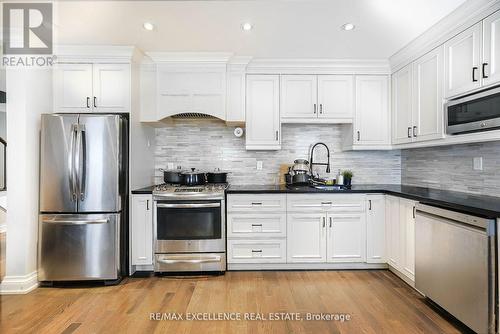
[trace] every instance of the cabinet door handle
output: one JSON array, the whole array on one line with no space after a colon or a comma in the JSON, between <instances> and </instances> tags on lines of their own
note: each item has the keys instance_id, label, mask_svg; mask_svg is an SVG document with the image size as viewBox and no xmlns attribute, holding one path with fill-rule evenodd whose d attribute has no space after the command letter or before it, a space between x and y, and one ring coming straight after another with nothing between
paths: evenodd
<instances>
[{"instance_id":1,"label":"cabinet door handle","mask_svg":"<svg viewBox=\"0 0 500 334\"><path fill-rule=\"evenodd\" d=\"M483 63L482 66L482 78L488 78L488 75L486 73L486 66L489 64L487 63Z\"/></svg>"},{"instance_id":2,"label":"cabinet door handle","mask_svg":"<svg viewBox=\"0 0 500 334\"><path fill-rule=\"evenodd\" d=\"M262 224L253 224L250 226L255 227L262 227Z\"/></svg>"},{"instance_id":3,"label":"cabinet door handle","mask_svg":"<svg viewBox=\"0 0 500 334\"><path fill-rule=\"evenodd\" d=\"M252 250L252 253L262 253L262 250Z\"/></svg>"},{"instance_id":4,"label":"cabinet door handle","mask_svg":"<svg viewBox=\"0 0 500 334\"><path fill-rule=\"evenodd\" d=\"M369 200L369 209L371 212L372 208L372 200Z\"/></svg>"},{"instance_id":5,"label":"cabinet door handle","mask_svg":"<svg viewBox=\"0 0 500 334\"><path fill-rule=\"evenodd\" d=\"M360 131L357 131L357 141L360 141Z\"/></svg>"},{"instance_id":6,"label":"cabinet door handle","mask_svg":"<svg viewBox=\"0 0 500 334\"><path fill-rule=\"evenodd\" d=\"M411 127L408 127L407 132L408 139L409 138L411 138L412 137L411 132Z\"/></svg>"},{"instance_id":7,"label":"cabinet door handle","mask_svg":"<svg viewBox=\"0 0 500 334\"><path fill-rule=\"evenodd\" d=\"M327 227L326 226L326 217L323 217L323 228Z\"/></svg>"},{"instance_id":8,"label":"cabinet door handle","mask_svg":"<svg viewBox=\"0 0 500 334\"><path fill-rule=\"evenodd\" d=\"M323 107L321 103L319 109L320 114L324 113L323 112Z\"/></svg>"},{"instance_id":9,"label":"cabinet door handle","mask_svg":"<svg viewBox=\"0 0 500 334\"><path fill-rule=\"evenodd\" d=\"M417 126L413 126L413 137L417 137Z\"/></svg>"},{"instance_id":10,"label":"cabinet door handle","mask_svg":"<svg viewBox=\"0 0 500 334\"><path fill-rule=\"evenodd\" d=\"M279 131L276 131L276 141L278 141L279 137Z\"/></svg>"},{"instance_id":11,"label":"cabinet door handle","mask_svg":"<svg viewBox=\"0 0 500 334\"><path fill-rule=\"evenodd\" d=\"M314 104L313 105L313 113L316 114L317 112L317 107L316 103Z\"/></svg>"},{"instance_id":12,"label":"cabinet door handle","mask_svg":"<svg viewBox=\"0 0 500 334\"><path fill-rule=\"evenodd\" d=\"M472 80L473 82L477 82L479 80L477 79L476 78L476 70L478 70L478 67L474 66L472 69Z\"/></svg>"},{"instance_id":13,"label":"cabinet door handle","mask_svg":"<svg viewBox=\"0 0 500 334\"><path fill-rule=\"evenodd\" d=\"M86 97L86 104L87 108L90 108L90 97Z\"/></svg>"},{"instance_id":14,"label":"cabinet door handle","mask_svg":"<svg viewBox=\"0 0 500 334\"><path fill-rule=\"evenodd\" d=\"M149 200L147 200L146 204L146 208L148 212L149 210Z\"/></svg>"},{"instance_id":15,"label":"cabinet door handle","mask_svg":"<svg viewBox=\"0 0 500 334\"><path fill-rule=\"evenodd\" d=\"M95 109L97 107L96 102L96 98L94 95L93 100L93 105Z\"/></svg>"},{"instance_id":16,"label":"cabinet door handle","mask_svg":"<svg viewBox=\"0 0 500 334\"><path fill-rule=\"evenodd\" d=\"M413 217L415 220L416 216L416 208L417 207L413 206Z\"/></svg>"},{"instance_id":17,"label":"cabinet door handle","mask_svg":"<svg viewBox=\"0 0 500 334\"><path fill-rule=\"evenodd\" d=\"M329 217L329 227L332 228L332 219L333 221L332 217Z\"/></svg>"}]
</instances>

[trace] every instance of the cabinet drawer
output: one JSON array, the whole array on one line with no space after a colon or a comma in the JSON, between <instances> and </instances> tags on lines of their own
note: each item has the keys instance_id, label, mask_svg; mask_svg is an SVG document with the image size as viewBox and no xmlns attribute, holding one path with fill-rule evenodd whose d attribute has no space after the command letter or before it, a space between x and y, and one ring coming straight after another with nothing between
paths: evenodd
<instances>
[{"instance_id":1,"label":"cabinet drawer","mask_svg":"<svg viewBox=\"0 0 500 334\"><path fill-rule=\"evenodd\" d=\"M270 237L286 237L286 213L273 214L269 213L261 214L235 214L229 213L227 216L227 224L228 228L227 233L228 237L249 237L253 238Z\"/></svg>"},{"instance_id":2,"label":"cabinet drawer","mask_svg":"<svg viewBox=\"0 0 500 334\"><path fill-rule=\"evenodd\" d=\"M231 194L227 196L227 212L247 212L251 213L268 212L286 212L286 194L238 194Z\"/></svg>"},{"instance_id":3,"label":"cabinet drawer","mask_svg":"<svg viewBox=\"0 0 500 334\"><path fill-rule=\"evenodd\" d=\"M228 240L228 263L286 263L286 239L280 240Z\"/></svg>"},{"instance_id":4,"label":"cabinet drawer","mask_svg":"<svg viewBox=\"0 0 500 334\"><path fill-rule=\"evenodd\" d=\"M335 194L328 195L320 194L295 195L288 195L287 208L287 212L320 212L325 211L332 213L365 212L365 195Z\"/></svg>"}]
</instances>

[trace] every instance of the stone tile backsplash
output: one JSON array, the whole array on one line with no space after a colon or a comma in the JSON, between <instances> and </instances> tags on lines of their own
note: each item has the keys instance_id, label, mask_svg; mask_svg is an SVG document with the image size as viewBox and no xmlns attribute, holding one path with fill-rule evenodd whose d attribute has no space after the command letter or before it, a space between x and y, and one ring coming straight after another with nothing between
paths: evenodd
<instances>
[{"instance_id":1,"label":"stone tile backsplash","mask_svg":"<svg viewBox=\"0 0 500 334\"><path fill-rule=\"evenodd\" d=\"M323 142L328 145L331 152L331 176L337 175L338 169L350 169L354 172L353 183L380 183L399 184L401 180L401 154L400 150L388 151L353 151L342 152L341 147L342 125L325 125L283 124L282 129L282 149L277 151L245 151L245 137L238 138L233 135L234 127L228 127L222 122L215 120L177 120L172 124L162 128L156 129L155 174L157 183L162 183L162 173L159 168L166 168L168 163L187 168L193 167L205 170L212 170L216 168L230 172L228 181L234 184L276 184L279 180L279 174L280 164L292 164L296 158L308 158L311 146L317 142ZM326 161L326 149L318 148L315 155L315 161ZM263 170L256 170L257 161L263 161ZM325 176L324 167L320 166L316 170Z\"/></svg>"},{"instance_id":2,"label":"stone tile backsplash","mask_svg":"<svg viewBox=\"0 0 500 334\"><path fill-rule=\"evenodd\" d=\"M402 168L402 183L404 184L435 188L479 194L496 196L500 196L500 141L484 143L459 145L414 149L401 151ZM473 157L483 157L483 171L473 170Z\"/></svg>"}]
</instances>

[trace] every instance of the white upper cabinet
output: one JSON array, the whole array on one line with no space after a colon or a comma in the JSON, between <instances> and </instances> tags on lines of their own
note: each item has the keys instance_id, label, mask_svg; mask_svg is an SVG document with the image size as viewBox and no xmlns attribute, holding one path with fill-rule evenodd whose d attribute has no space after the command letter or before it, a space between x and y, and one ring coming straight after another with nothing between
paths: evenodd
<instances>
[{"instance_id":1,"label":"white upper cabinet","mask_svg":"<svg viewBox=\"0 0 500 334\"><path fill-rule=\"evenodd\" d=\"M483 82L483 85L491 85L500 82L500 11L489 16L483 20L483 61L481 65L481 74Z\"/></svg>"},{"instance_id":2,"label":"white upper cabinet","mask_svg":"<svg viewBox=\"0 0 500 334\"><path fill-rule=\"evenodd\" d=\"M309 118L316 117L318 112L317 97L317 76L313 75L281 75L281 117L284 121L288 118L293 119L302 119L306 120Z\"/></svg>"},{"instance_id":3,"label":"white upper cabinet","mask_svg":"<svg viewBox=\"0 0 500 334\"><path fill-rule=\"evenodd\" d=\"M371 263L386 263L386 212L385 195L367 195L366 227L366 248L367 246L366 255L366 262Z\"/></svg>"},{"instance_id":4,"label":"white upper cabinet","mask_svg":"<svg viewBox=\"0 0 500 334\"><path fill-rule=\"evenodd\" d=\"M54 72L54 86L55 112L62 112L73 113L92 112L92 107L93 92L92 90L93 82L92 78L93 72L92 64L60 63L56 65Z\"/></svg>"},{"instance_id":5,"label":"white upper cabinet","mask_svg":"<svg viewBox=\"0 0 500 334\"><path fill-rule=\"evenodd\" d=\"M130 85L130 64L93 64L71 63L58 63L54 71L54 89L55 111L63 113L106 112L129 112L130 108L130 94L131 90Z\"/></svg>"},{"instance_id":6,"label":"white upper cabinet","mask_svg":"<svg viewBox=\"0 0 500 334\"><path fill-rule=\"evenodd\" d=\"M412 114L412 65L411 63L392 75L392 101L393 105L392 114L392 143L395 144L408 143L412 141L412 129L413 125Z\"/></svg>"},{"instance_id":7,"label":"white upper cabinet","mask_svg":"<svg viewBox=\"0 0 500 334\"><path fill-rule=\"evenodd\" d=\"M352 75L281 75L281 119L283 123L352 123L354 108L354 80Z\"/></svg>"},{"instance_id":8,"label":"white upper cabinet","mask_svg":"<svg viewBox=\"0 0 500 334\"><path fill-rule=\"evenodd\" d=\"M247 80L246 84L247 88L246 101L246 150L276 150L281 148L280 119L280 95L279 90L280 82L279 75L247 75Z\"/></svg>"},{"instance_id":9,"label":"white upper cabinet","mask_svg":"<svg viewBox=\"0 0 500 334\"><path fill-rule=\"evenodd\" d=\"M352 75L318 75L318 117L322 119L331 119L339 123L343 121L351 122L354 114L354 80Z\"/></svg>"},{"instance_id":10,"label":"white upper cabinet","mask_svg":"<svg viewBox=\"0 0 500 334\"><path fill-rule=\"evenodd\" d=\"M389 98L388 90L389 86L388 76L377 75L364 75L362 76L356 76L356 103L354 125L353 130L353 146L362 145L366 147L390 145L390 141Z\"/></svg>"},{"instance_id":11,"label":"white upper cabinet","mask_svg":"<svg viewBox=\"0 0 500 334\"><path fill-rule=\"evenodd\" d=\"M444 52L442 47L438 47L417 60L413 64L413 122L411 134L415 142L442 138L444 134L443 123L443 71L443 62Z\"/></svg>"},{"instance_id":12,"label":"white upper cabinet","mask_svg":"<svg viewBox=\"0 0 500 334\"><path fill-rule=\"evenodd\" d=\"M477 88L481 87L481 66L480 62L481 54L481 39L482 23L479 22L449 40L444 44L445 52L445 98L456 96Z\"/></svg>"},{"instance_id":13,"label":"white upper cabinet","mask_svg":"<svg viewBox=\"0 0 500 334\"><path fill-rule=\"evenodd\" d=\"M95 112L126 112L130 110L130 79L131 75L130 70L130 64L93 64L93 94L92 105Z\"/></svg>"}]
</instances>

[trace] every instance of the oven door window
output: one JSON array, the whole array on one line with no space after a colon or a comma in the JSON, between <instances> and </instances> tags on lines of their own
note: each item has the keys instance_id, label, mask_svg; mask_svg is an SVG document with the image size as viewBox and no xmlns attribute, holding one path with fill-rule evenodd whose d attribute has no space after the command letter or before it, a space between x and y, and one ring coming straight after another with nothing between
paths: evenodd
<instances>
[{"instance_id":1,"label":"oven door window","mask_svg":"<svg viewBox=\"0 0 500 334\"><path fill-rule=\"evenodd\" d=\"M209 239L220 239L222 231L221 205L220 201L206 202L208 201L192 201L188 202L157 202L157 240L186 240Z\"/></svg>"}]
</instances>

